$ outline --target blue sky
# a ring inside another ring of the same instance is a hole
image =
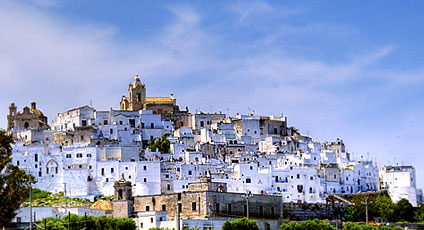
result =
[[[291,1],[125,1],[118,4],[114,1],[73,1],[35,0],[31,1],[0,1],[0,99],[1,127],[5,128],[8,106],[13,100],[20,110],[35,99],[39,107],[52,121],[58,112],[90,103],[99,110],[117,109],[122,95],[127,93],[128,84],[137,73],[146,84],[148,96],[167,96],[172,91],[181,107],[189,106],[190,110],[215,111],[247,113],[253,111],[266,115],[283,113],[288,116],[289,125],[297,126],[301,131],[320,141],[342,138],[355,157],[376,158],[380,165],[399,163],[416,165],[419,186],[424,185],[424,157],[422,153],[424,102],[423,92],[424,32],[424,2],[420,1]]]

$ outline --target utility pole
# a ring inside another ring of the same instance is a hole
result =
[[[30,187],[29,195],[30,203],[30,225],[29,229],[32,230],[32,176],[31,174],[29,175]]]
[[[66,187],[66,183],[64,183],[64,189],[65,203],[65,215],[68,213],[67,208],[67,198]]]
[[[368,196],[365,196],[366,211],[366,223],[368,226]]]
[[[246,192],[247,193],[240,196],[244,198],[245,198],[247,203],[246,207],[246,211],[247,219],[249,219],[249,198],[253,197],[253,193],[252,195],[251,191],[247,190]]]
[[[84,230],[87,230],[86,220],[87,216],[85,212],[84,217]]]

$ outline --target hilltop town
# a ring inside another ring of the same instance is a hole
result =
[[[35,102],[19,111],[15,103],[10,103],[7,129],[16,141],[13,147],[12,162],[36,178],[35,188],[54,193],[66,192],[69,197],[93,200],[97,197],[111,197],[113,210],[85,208],[83,212],[94,215],[109,214],[115,217],[130,217],[135,219],[140,230],[153,227],[204,226],[207,230],[229,218],[249,216],[257,219],[264,229],[275,229],[286,210],[291,210],[291,215],[296,216],[297,207],[306,204],[316,208],[309,211],[303,211],[302,215],[332,216],[331,211],[326,204],[330,196],[343,200],[343,194],[369,193],[387,191],[394,202],[406,197],[414,207],[422,200],[422,190],[416,188],[415,167],[399,165],[377,166],[377,162],[362,158],[353,160],[342,139],[321,142],[301,133],[282,115],[238,114],[234,116],[220,112],[212,113],[197,112],[192,114],[188,108],[181,109],[172,93],[166,97],[149,97],[146,93],[146,85],[137,75],[128,86],[128,94],[117,100],[115,105],[119,105],[119,110],[99,111],[87,105],[58,113],[51,124]],[[36,217],[57,216],[66,213],[62,207],[40,207]],[[28,217],[21,210],[14,221],[19,222]]]

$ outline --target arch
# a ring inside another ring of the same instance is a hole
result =
[[[123,192],[122,189],[119,189],[118,192],[118,200],[121,200],[123,196],[122,195]]]
[[[58,172],[58,163],[53,159],[49,159],[51,160],[47,161],[46,166],[46,172],[47,174],[55,172],[56,175]]]

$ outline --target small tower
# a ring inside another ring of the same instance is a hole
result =
[[[116,218],[120,218],[124,217],[127,218],[131,216],[133,212],[133,203],[132,190],[132,186],[131,182],[125,180],[124,175],[122,172],[122,178],[114,183],[114,189],[113,210],[113,217]]]
[[[140,79],[138,75],[136,75],[134,79],[134,82],[129,84],[128,93],[128,97],[123,96],[121,99],[120,105],[120,109],[122,110],[133,111],[137,111],[143,109],[143,105],[146,101],[146,89],[145,85]]]
[[[7,117],[7,121],[8,123],[7,127],[7,131],[9,131],[13,129],[14,127],[15,129],[15,117],[17,109],[17,108],[14,103],[15,102],[11,102],[10,106],[9,107],[9,115]]]

